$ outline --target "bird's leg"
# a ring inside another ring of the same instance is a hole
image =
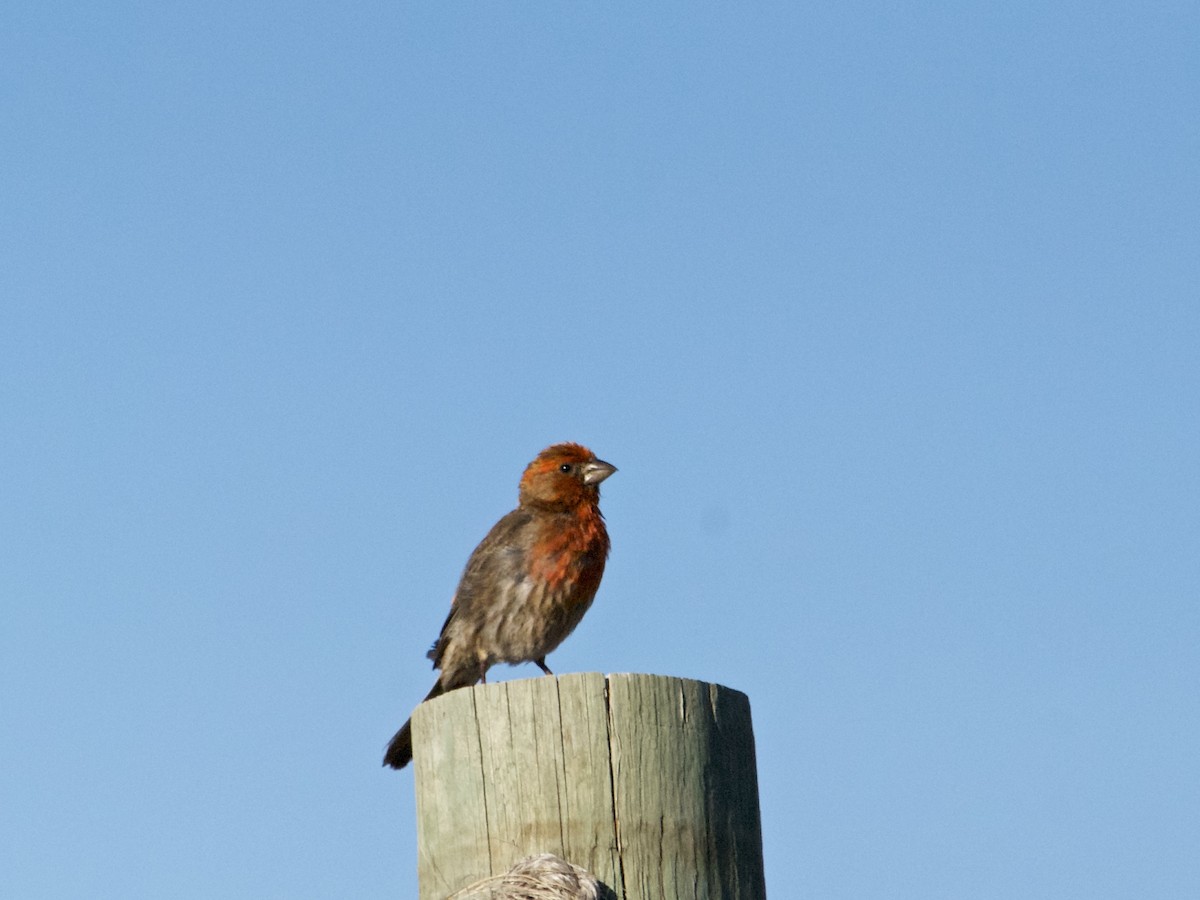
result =
[[[546,664],[544,656],[534,660],[535,664],[547,675],[553,675],[553,673]]]

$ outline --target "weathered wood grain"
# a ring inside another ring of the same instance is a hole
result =
[[[524,856],[549,851],[589,870],[620,900],[759,900],[765,898],[753,738],[747,697],[728,688],[664,676],[582,674],[507,682],[454,691],[421,706],[413,716],[421,900],[440,900],[483,877],[504,872]]]

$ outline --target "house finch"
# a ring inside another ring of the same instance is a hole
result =
[[[471,555],[465,567],[440,636],[427,655],[441,674],[426,699],[485,680],[489,667],[498,662],[513,664],[533,661],[547,674],[552,674],[544,659],[572,632],[592,602],[601,581],[610,545],[599,503],[599,483],[617,470],[577,443],[561,443],[545,449],[526,468],[520,481],[518,507],[500,519]],[[412,759],[411,718],[393,737],[384,756],[384,765],[400,769]]]

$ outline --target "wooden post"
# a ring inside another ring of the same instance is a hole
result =
[[[440,900],[485,877],[506,872],[525,855],[550,852],[589,871],[620,900],[765,900],[755,756],[748,698],[723,686],[663,676],[579,674],[500,683],[457,690],[421,705],[413,715],[415,784],[419,835],[420,900]]]

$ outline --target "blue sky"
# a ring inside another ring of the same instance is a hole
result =
[[[581,440],[621,469],[603,488],[614,553],[593,611],[549,663],[558,671],[652,672],[720,682],[750,695],[756,727],[768,887],[773,898],[1190,898],[1200,895],[1200,26],[1195,3],[799,4],[90,4],[10,3],[0,15],[0,395],[4,426],[0,442],[0,894],[11,898],[412,897],[417,886],[411,775],[379,768],[383,745],[433,680],[426,658],[469,550],[514,502],[521,467],[549,442]]]

